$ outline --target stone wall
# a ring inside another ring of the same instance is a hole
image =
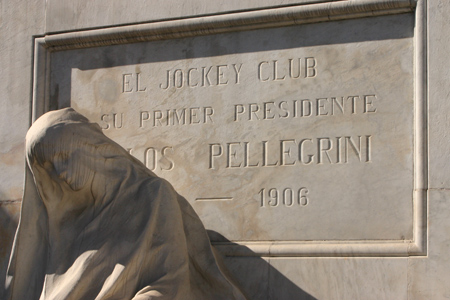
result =
[[[0,73],[0,82],[2,115],[0,129],[0,168],[2,172],[0,180],[0,243],[1,247],[0,254],[0,267],[2,271],[0,275],[0,281],[4,281],[11,246],[13,241],[15,229],[18,223],[20,211],[20,203],[23,191],[24,169],[25,164],[24,157],[24,137],[30,124],[31,108],[31,98],[33,55],[33,43],[34,37],[45,33],[45,1],[25,1],[1,1],[0,6],[1,13],[0,20],[0,34],[3,40],[0,50],[0,63],[2,71]],[[0,299],[3,288],[3,284],[0,288]]]
[[[446,139],[450,126],[447,110],[450,88],[449,79],[450,61],[448,53],[450,41],[446,34],[450,29],[450,3],[445,0],[394,1],[372,0],[360,5],[382,4],[388,8],[403,3],[417,3],[411,11],[399,10],[389,14],[394,19],[405,14],[411,17],[399,18],[405,22],[416,22],[404,40],[411,39],[414,47],[414,76],[414,98],[424,100],[415,104],[414,111],[427,110],[419,117],[414,114],[414,142],[411,164],[416,172],[409,180],[414,189],[409,189],[412,194],[425,195],[423,203],[411,196],[410,214],[399,216],[406,220],[410,215],[415,225],[411,232],[405,231],[404,240],[412,239],[421,247],[417,250],[396,244],[393,249],[388,242],[376,243],[369,247],[359,244],[331,245],[329,249],[317,242],[313,248],[300,247],[290,251],[275,252],[290,244],[265,248],[250,243],[244,248],[217,247],[226,255],[225,262],[251,299],[442,299],[450,297],[449,276],[450,262],[446,255],[450,249],[450,229],[449,206],[450,173],[445,169],[450,147]],[[76,43],[92,41],[88,30],[120,30],[125,25],[141,26],[145,29],[181,22],[189,30],[210,20],[213,24],[238,20],[241,13],[251,20],[254,13],[258,18],[265,13],[292,9],[298,11],[310,5],[335,5],[345,1],[310,0],[284,1],[210,1],[198,0],[168,1],[150,5],[145,1],[128,2],[99,0],[95,1],[13,0],[0,3],[0,30],[3,40],[0,52],[2,71],[0,75],[1,104],[0,193],[0,281],[3,281],[15,229],[18,223],[24,176],[24,138],[33,114],[33,94],[45,93],[39,83],[44,80],[46,67],[56,69],[57,64],[37,68],[42,72],[34,72],[33,66],[42,62],[42,53],[62,53],[60,58],[55,55],[54,61],[64,61],[64,52],[70,59],[73,46],[65,52],[56,47],[69,44],[72,37]],[[351,12],[357,24],[363,24],[370,13],[344,11],[333,18],[346,19]],[[279,21],[275,28],[302,23],[303,17],[290,24],[288,20]],[[327,16],[304,27],[314,29],[317,22],[327,21],[333,17]],[[42,51],[38,47],[54,47],[50,52]],[[323,23],[325,29],[330,30],[334,23]],[[423,66],[418,65],[421,55],[425,57]],[[388,172],[384,175],[397,174],[398,168]],[[60,105],[82,105],[75,102],[64,103]],[[357,196],[364,200],[364,188]],[[355,225],[350,221],[343,219],[350,227]],[[269,22],[271,15],[260,19]],[[35,39],[44,39],[43,43],[35,43]],[[256,29],[250,26],[242,32]],[[291,226],[282,230],[295,230]],[[395,68],[385,68],[387,73]]]

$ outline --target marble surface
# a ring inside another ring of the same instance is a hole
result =
[[[248,0],[244,1],[236,0],[220,1],[220,5],[219,3],[212,1],[195,0],[152,2],[150,6],[147,0],[136,0],[131,3],[126,1],[112,0],[107,2],[99,1],[74,0],[69,2],[65,1],[49,0],[47,4],[46,32],[58,32],[70,30],[126,24],[140,23],[145,22],[209,15],[252,10],[261,8],[280,7],[289,5],[328,2],[328,0]]]
[[[450,30],[450,23],[447,17],[450,12],[450,2],[443,0],[428,1],[428,55],[429,59],[428,72],[429,80],[428,85],[429,127],[428,140],[429,161],[428,225],[428,256],[409,259],[408,276],[408,299],[418,300],[423,299],[450,299],[450,286],[448,285],[450,265],[450,261],[447,254],[450,250],[450,174],[446,166],[450,152],[450,141],[449,137],[450,127],[450,120],[447,112],[450,108],[448,102],[450,73],[449,75],[450,62],[441,58],[448,56],[450,44],[450,39],[442,33]]]
[[[429,81],[428,85],[429,89],[429,155],[429,184],[430,188],[450,188],[450,178],[448,170],[442,166],[448,158],[449,153],[450,121],[449,115],[443,112],[450,110],[450,106],[449,102],[443,99],[448,99],[450,92],[449,80],[450,74],[446,62],[444,64],[442,58],[448,55],[448,48],[450,45],[450,40],[441,34],[450,28],[450,22],[446,16],[450,9],[449,2],[439,0],[437,1],[429,1],[429,39],[428,50],[429,62],[428,71]]]
[[[401,15],[298,26],[182,39],[57,52],[52,54],[50,95],[56,100],[51,107],[71,106],[100,124],[106,134],[127,149],[157,174],[173,182],[182,195],[190,201],[208,229],[215,230],[231,241],[412,240],[413,142],[416,131],[414,127],[412,15]]]
[[[450,28],[448,17],[450,13],[450,3],[445,0],[429,0],[425,2],[428,10],[427,36],[428,56],[428,66],[427,70],[428,86],[426,93],[428,97],[428,184],[430,189],[428,207],[429,242],[426,256],[403,258],[351,258],[337,259],[316,257],[292,259],[281,259],[246,257],[226,257],[224,261],[251,299],[280,299],[283,294],[290,300],[294,294],[299,299],[446,299],[450,297],[450,288],[448,284],[448,260],[446,256],[450,249],[448,235],[450,177],[446,165],[448,158],[450,124],[447,112],[449,90],[449,40],[445,34]],[[163,7],[150,11],[150,6],[144,8],[134,2],[104,1],[47,1],[47,11],[44,1],[15,1],[0,2],[0,29],[3,43],[0,49],[0,63],[2,67],[0,86],[2,107],[0,132],[2,143],[0,185],[3,215],[1,215],[2,240],[0,253],[4,268],[9,251],[8,247],[18,216],[19,202],[12,203],[4,201],[21,199],[24,173],[23,148],[23,137],[28,126],[31,107],[32,41],[34,35],[41,36],[48,32],[57,32],[141,22],[152,20],[193,16],[198,13],[219,14],[227,11],[253,9],[260,4],[271,6],[270,1],[258,2],[246,1],[221,3],[220,5],[199,1],[197,6],[192,6],[193,1],[182,1],[176,6]],[[2,269],[0,277],[1,282],[7,269]],[[43,28],[46,13],[47,28]],[[274,296],[274,291],[279,291],[279,298]],[[105,57],[97,56],[100,62]],[[137,69],[128,73],[137,73]]]
[[[30,124],[29,117],[31,110],[30,102],[31,98],[32,64],[33,51],[32,46],[32,36],[44,32],[45,1],[31,0],[33,1],[10,1],[1,3],[0,31],[3,44],[0,48],[0,65],[2,69],[7,71],[0,72],[0,104],[2,108],[2,116],[0,120],[0,168],[2,172],[0,179],[0,200],[20,200],[23,192],[23,173],[24,161],[20,154],[24,148],[24,136]]]
[[[19,213],[23,191],[24,169],[25,163],[23,155],[24,147],[24,137],[30,123],[29,116],[31,112],[31,90],[33,51],[32,45],[33,35],[44,33],[45,19],[45,0],[15,0],[13,1],[0,1],[0,36],[2,41],[0,48],[0,65],[2,70],[0,76],[0,176],[0,282],[4,282],[11,247],[14,235],[19,218]],[[4,299],[3,294],[4,284],[0,284],[0,299]]]
[[[408,299],[416,300],[427,299],[450,299],[450,288],[448,284],[450,264],[450,259],[446,256],[450,249],[450,214],[448,208],[450,205],[450,189],[444,189],[436,190],[434,189],[429,192],[428,237],[429,241],[428,246],[428,257],[409,258],[408,263]]]
[[[226,262],[232,274],[241,282],[242,290],[248,295],[249,299],[259,300],[282,299],[310,300],[323,299],[374,299],[385,299],[408,300],[408,291],[406,287],[408,282],[408,258],[402,258],[279,258],[250,258],[228,257]],[[416,299],[427,299],[420,297]]]
[[[407,268],[407,259],[389,258],[350,258],[334,259],[330,258],[316,259],[270,259],[270,265],[278,272],[271,272],[269,280],[270,286],[268,299],[343,299],[384,299],[407,300]]]

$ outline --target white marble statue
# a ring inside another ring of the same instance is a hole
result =
[[[179,300],[218,300],[245,299],[241,293],[222,272],[216,261],[205,230],[199,218],[185,199],[176,193],[170,184],[154,174],[117,144],[105,136],[98,125],[90,122],[72,108],[47,113],[33,124],[26,137],[27,164],[27,179],[19,226],[16,235],[7,276],[8,299],[15,300],[132,300],[156,299]]]

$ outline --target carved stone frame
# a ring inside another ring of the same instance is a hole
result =
[[[426,0],[351,0],[292,6],[282,8],[233,13],[142,24],[121,26],[56,34],[51,34],[35,38],[34,45],[33,93],[31,122],[47,111],[50,105],[49,92],[50,57],[52,52],[75,49],[179,38],[256,29],[279,27],[302,24],[411,12],[415,13],[414,52],[414,80],[415,84],[414,115],[414,180],[413,203],[413,236],[412,240],[360,241],[306,241],[289,242],[276,241],[215,243],[215,246],[226,256],[315,257],[402,257],[427,255],[427,207],[428,177],[427,154],[428,149],[427,138],[427,71]]]

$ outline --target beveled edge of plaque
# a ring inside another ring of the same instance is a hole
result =
[[[413,240],[377,240],[341,241],[312,241],[298,242],[294,241],[258,242],[212,243],[224,256],[247,256],[270,257],[398,257],[419,256],[426,255],[426,214],[427,210],[426,203],[427,190],[416,190],[414,193],[414,236]]]
[[[32,108],[31,123],[50,108],[49,80],[50,72],[50,52],[66,50],[188,37],[221,33],[304,24],[411,12],[415,12],[416,23],[414,35],[414,72],[415,91],[414,108],[414,176],[413,207],[413,240],[354,240],[332,241],[273,241],[212,243],[224,256],[292,257],[402,257],[427,255],[427,196],[428,192],[427,137],[427,71],[426,0],[349,0],[287,7],[193,18],[134,25],[128,25],[34,37],[34,58]]]
[[[418,0],[349,0],[347,1],[336,1],[321,3],[300,5],[251,11],[205,16],[133,25],[129,25],[48,35],[45,36],[45,46],[51,51],[55,51],[139,42],[180,38],[213,34],[258,29],[280,27],[292,25],[340,20],[409,12],[413,11]]]

